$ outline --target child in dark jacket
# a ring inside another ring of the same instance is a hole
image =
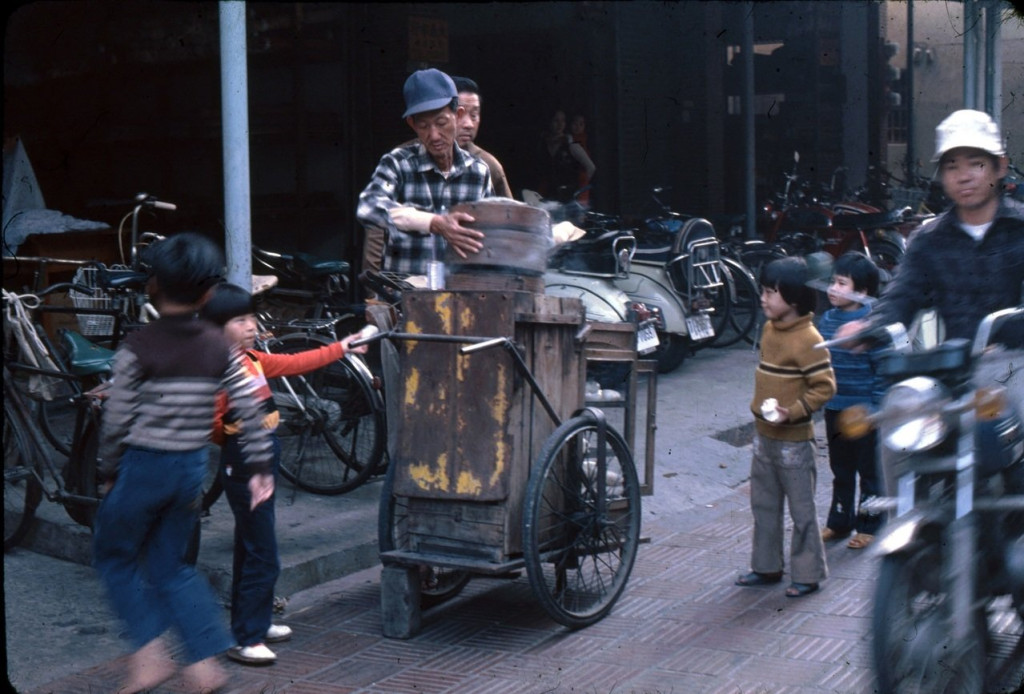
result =
[[[213,431],[213,441],[221,446],[220,475],[229,504],[235,517],[234,555],[231,597],[231,627],[237,644],[226,653],[232,659],[245,664],[268,664],[276,661],[276,654],[264,644],[288,640],[293,632],[288,626],[271,623],[275,585],[280,569],[275,530],[274,497],[256,507],[252,507],[248,487],[248,473],[241,460],[234,405],[223,392],[218,399]],[[256,388],[256,398],[263,412],[262,427],[272,433],[280,419],[268,383],[270,378],[305,374],[325,366],[343,357],[346,352],[365,353],[368,347],[349,348],[349,343],[359,335],[353,335],[323,347],[292,354],[276,354],[253,350],[258,329],[253,298],[249,292],[235,285],[224,283],[216,286],[201,315],[222,328],[226,337],[245,352],[244,365]],[[273,433],[273,469],[275,476],[279,465],[280,444]]]
[[[809,271],[802,258],[790,257],[771,262],[763,269],[761,303],[766,320],[763,331],[751,410],[756,420],[751,470],[750,493],[754,525],[751,571],[735,580],[740,587],[779,583],[783,577],[784,515],[787,501],[793,524],[790,558],[792,581],[785,596],[798,598],[815,592],[828,573],[815,507],[816,468],[812,414],[829,400],[836,390],[828,352],[814,347],[822,340],[812,321],[816,294],[807,284]]]
[[[837,385],[836,395],[826,404],[824,412],[831,470],[834,476],[831,504],[822,538],[826,542],[844,538],[857,531],[846,546],[855,549],[865,548],[872,542],[883,518],[878,514],[859,512],[855,502],[858,478],[860,482],[860,504],[880,493],[877,468],[877,436],[874,430],[862,438],[846,439],[839,433],[838,420],[841,410],[856,405],[864,405],[874,410],[879,404],[885,388],[885,381],[878,375],[876,366],[881,347],[865,352],[833,347],[830,352]],[[831,340],[844,323],[866,319],[871,309],[867,301],[858,301],[856,295],[876,297],[879,281],[879,270],[867,256],[856,252],[849,252],[840,257],[834,265],[828,295],[832,308],[824,313],[817,327],[825,340]]]

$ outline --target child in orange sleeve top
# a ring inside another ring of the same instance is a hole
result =
[[[231,610],[231,627],[237,644],[227,652],[230,658],[246,664],[267,664],[276,660],[276,654],[264,644],[290,639],[292,631],[288,626],[271,624],[275,583],[280,571],[275,531],[274,497],[256,508],[251,508],[246,469],[241,462],[236,422],[226,395],[222,392],[218,397],[212,440],[222,446],[220,471],[225,493],[235,518],[234,551]],[[327,365],[343,357],[346,352],[366,353],[366,345],[350,349],[348,344],[359,336],[353,335],[329,345],[293,354],[274,354],[253,350],[258,329],[253,299],[248,291],[232,284],[223,283],[214,287],[214,293],[202,310],[202,317],[222,326],[227,338],[245,351],[244,365],[256,384],[256,397],[263,412],[262,428],[275,430],[280,418],[267,380],[271,378],[305,374]],[[273,469],[276,476],[280,458],[280,443],[273,435]]]

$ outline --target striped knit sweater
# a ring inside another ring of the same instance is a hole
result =
[[[869,406],[873,409],[879,404],[886,388],[888,382],[877,373],[879,357],[886,350],[882,347],[877,347],[869,351],[859,352],[833,346],[830,350],[831,364],[835,374],[837,389],[835,396],[826,404],[825,409],[839,411],[858,404]],[[825,312],[817,326],[820,333],[825,340],[833,339],[837,330],[846,323],[867,318],[870,312],[870,306],[864,306],[854,310],[830,309]]]
[[[813,324],[813,314],[809,314],[781,326],[775,321],[767,321],[761,335],[760,361],[755,373],[754,396],[750,404],[758,434],[771,439],[789,441],[811,440],[814,436],[812,413],[822,407],[835,394],[836,386],[828,350],[814,349],[814,345],[821,342],[821,336]],[[789,421],[780,425],[770,424],[761,415],[761,403],[768,398],[775,398],[780,406],[789,410]]]
[[[167,316],[128,336],[115,355],[112,384],[104,405],[100,446],[100,471],[106,478],[115,476],[121,454],[129,446],[162,451],[190,451],[203,448],[210,439],[217,392],[224,388],[244,423],[241,438],[243,455],[256,472],[269,471],[272,451],[270,434],[260,426],[261,414],[254,396],[254,383],[245,370],[241,351],[233,347],[216,325],[187,316]]]

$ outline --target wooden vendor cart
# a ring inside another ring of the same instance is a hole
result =
[[[636,557],[641,521],[640,486],[632,455],[622,436],[605,422],[601,410],[584,407],[584,313],[580,300],[547,296],[531,290],[536,284],[513,276],[507,289],[492,289],[497,280],[490,274],[482,289],[451,288],[475,284],[451,276],[448,291],[408,291],[402,295],[403,323],[394,331],[382,334],[398,348],[399,386],[390,391],[389,435],[395,437],[380,507],[383,635],[407,639],[420,629],[420,611],[458,593],[471,574],[502,575],[524,568],[536,598],[555,621],[573,628],[589,625],[606,616],[624,588]]]

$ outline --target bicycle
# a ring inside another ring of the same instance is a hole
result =
[[[276,314],[280,320],[287,319],[317,320],[335,317],[347,327],[353,326],[361,321],[366,306],[350,302],[349,263],[343,260],[322,260],[305,253],[286,254],[262,249],[254,245],[252,249],[253,268],[263,268],[279,279],[277,284],[261,295],[265,309]]]
[[[86,391],[96,388],[108,380],[114,352],[89,341],[78,332],[67,328],[57,328],[59,345],[54,343],[40,324],[32,319],[44,313],[68,313],[80,315],[78,309],[63,306],[43,304],[43,298],[64,291],[88,292],[88,288],[68,283],[58,283],[35,293],[21,295],[3,290],[5,328],[11,339],[5,355],[16,362],[22,360],[33,366],[62,373],[60,378],[36,374],[28,376],[30,386],[33,380],[46,382],[45,389],[37,393],[37,420],[44,437],[58,453],[67,456],[71,452],[75,411],[75,399]]]
[[[59,372],[6,361],[3,368],[4,382],[4,551],[8,551],[18,544],[29,530],[42,497],[62,505],[72,520],[81,525],[91,527],[100,500],[97,470],[97,457],[99,437],[99,396],[92,391],[75,396],[76,416],[71,452],[60,469],[46,450],[46,440],[39,428],[31,407],[18,385],[15,372],[58,378],[73,378]]]

